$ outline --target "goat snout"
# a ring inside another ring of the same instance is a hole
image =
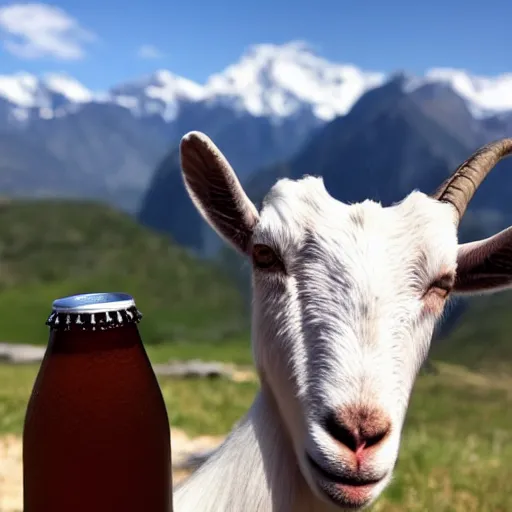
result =
[[[391,430],[391,421],[389,416],[381,409],[375,407],[361,406],[348,406],[332,411],[325,417],[323,424],[324,428],[335,441],[344,447],[357,455],[361,455],[368,450],[379,446],[388,436]]]

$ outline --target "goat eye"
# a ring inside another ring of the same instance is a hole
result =
[[[252,254],[253,262],[255,266],[261,269],[270,270],[278,270],[282,269],[282,265],[280,260],[275,252],[269,247],[263,244],[256,244],[253,248]]]
[[[432,292],[436,293],[438,295],[443,298],[446,298],[452,290],[454,285],[454,276],[450,274],[451,275],[446,275],[439,278],[432,282],[429,288],[427,293]]]

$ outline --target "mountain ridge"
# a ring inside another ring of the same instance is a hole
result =
[[[316,118],[326,121],[347,113],[365,91],[383,84],[395,74],[361,69],[353,64],[330,61],[317,54],[304,42],[292,41],[281,45],[266,43],[251,45],[237,60],[224,69],[209,76],[205,83],[201,84],[163,68],[151,73],[114,84],[107,90],[94,92],[67,74],[48,73],[40,77],[24,72],[0,76],[0,97],[18,109],[40,109],[41,116],[65,115],[88,103],[115,103],[128,109],[135,115],[151,115],[158,113],[168,121],[175,120],[180,102],[201,102],[210,106],[228,105],[236,110],[256,116],[269,116],[278,119],[297,113],[304,103],[310,105]],[[468,103],[474,116],[481,117],[512,111],[512,73],[489,76],[474,75],[462,69],[450,68],[432,68],[419,75],[407,74],[406,90],[410,92],[426,84],[443,84],[449,86]]]
[[[473,117],[467,104],[449,88],[427,84],[408,91],[409,76],[399,72],[382,86],[368,90],[347,114],[318,127],[289,158],[276,159],[276,163],[261,166],[251,173],[240,172],[236,152],[237,146],[211,137],[231,163],[252,200],[259,205],[270,188],[281,178],[297,179],[309,174],[322,176],[327,189],[336,199],[346,202],[358,202],[369,198],[388,205],[398,201],[415,189],[430,193],[463,161],[477,148],[490,140],[490,133],[484,120]],[[182,245],[205,256],[215,255],[221,247],[221,241],[193,209],[183,186],[177,146],[157,169],[141,207],[139,218],[143,223],[168,233]],[[503,197],[509,189],[509,180],[504,178],[506,185],[493,179],[483,184],[474,204],[481,210],[495,211],[501,221],[492,221],[492,227],[504,222],[509,210]],[[500,199],[499,204],[494,204],[491,193],[495,188]],[[506,133],[506,122],[503,127],[502,136]],[[485,225],[490,225],[486,216]]]
[[[39,78],[26,73],[0,76],[0,137],[15,139],[19,152],[6,152],[0,159],[0,188],[15,196],[40,195],[41,183],[56,183],[47,191],[61,197],[79,197],[103,200],[132,213],[139,211],[156,169],[162,166],[168,154],[176,148],[182,135],[191,130],[202,130],[224,148],[242,180],[261,169],[289,160],[306,145],[329,123],[348,116],[373,94],[382,99],[381,91],[400,84],[395,93],[414,98],[426,115],[441,121],[449,133],[467,147],[472,147],[491,133],[498,135],[512,128],[512,74],[489,78],[472,76],[456,70],[433,70],[420,77],[401,72],[389,74],[362,70],[353,65],[331,62],[318,55],[302,42],[292,42],[282,45],[262,44],[252,46],[235,62],[222,71],[213,75],[202,85],[163,69],[113,87],[107,91],[93,92],[68,75],[48,74]],[[25,152],[32,152],[32,159],[20,156]],[[63,178],[55,182],[57,173]]]

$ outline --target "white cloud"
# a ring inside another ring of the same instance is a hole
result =
[[[58,7],[40,3],[20,3],[0,7],[0,29],[3,33],[3,43],[5,50],[21,58],[32,59],[47,57],[52,57],[62,60],[78,60],[85,56],[85,45],[96,40],[96,35],[82,27],[77,20]]]
[[[158,48],[153,45],[146,44],[139,47],[137,51],[137,57],[144,59],[158,59],[164,57],[164,55]]]

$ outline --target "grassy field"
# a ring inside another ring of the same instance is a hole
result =
[[[92,203],[46,201],[17,201],[0,205],[0,310],[2,314],[1,341],[45,344],[49,333],[44,323],[55,297],[86,291],[124,291],[133,294],[144,315],[140,328],[151,359],[155,364],[175,359],[201,358],[247,365],[251,363],[246,310],[238,290],[219,268],[197,260],[162,237],[138,225],[126,215]],[[420,376],[413,394],[394,482],[372,510],[376,512],[512,512],[512,338],[511,293],[474,300],[450,338],[436,345],[431,353],[440,374]],[[257,390],[256,383],[236,383],[225,380],[172,380],[161,378],[160,382],[172,425],[183,429],[190,435],[225,435],[248,408]],[[0,363],[0,434],[21,434],[26,404],[38,369],[35,365],[15,367]],[[229,267],[237,266],[236,259],[229,260]]]
[[[375,507],[374,511],[483,512],[503,512],[512,510],[512,378],[503,376],[497,378],[446,363],[439,363],[439,375],[422,375],[416,385],[405,429],[402,448],[394,482]],[[160,379],[172,426],[183,428],[190,435],[213,434],[225,434],[247,409],[256,393],[257,385],[253,383],[235,383],[224,380],[213,381]],[[21,433],[25,405],[37,370],[36,366],[14,367],[0,364],[0,433]],[[149,353],[155,361],[191,356],[191,352],[161,348]],[[211,355],[216,359],[229,358],[235,346],[223,352]],[[244,353],[249,356],[245,343],[239,350]]]
[[[383,511],[429,511],[450,512],[511,511],[512,505],[512,378],[497,379],[473,373],[461,367],[443,365],[438,376],[421,376],[414,392],[404,434],[403,442],[394,482],[374,510]]]
[[[394,480],[384,495],[373,508],[373,512],[510,512],[512,507],[512,344],[510,337],[512,319],[509,314],[510,295],[505,294],[500,297],[477,299],[450,338],[433,349],[432,357],[438,371],[438,375],[421,375],[416,384],[404,431],[402,446]],[[256,383],[235,383],[224,380],[172,380],[161,378],[160,382],[172,425],[183,429],[190,435],[224,435],[248,408],[257,390]],[[0,364],[0,433],[21,434],[25,407],[38,366],[14,367]],[[251,362],[249,342],[238,338],[224,343],[207,341],[202,343],[176,342],[147,346],[150,357],[154,363],[175,359],[201,358],[207,360],[221,360],[245,365]],[[481,319],[493,320],[491,324]]]
[[[456,364],[462,363],[472,370],[485,372],[495,375],[512,375],[512,314],[512,291],[508,291],[497,294],[471,298],[470,303],[470,308],[463,313],[454,331],[450,334],[449,339],[442,341],[433,348],[433,358]]]

